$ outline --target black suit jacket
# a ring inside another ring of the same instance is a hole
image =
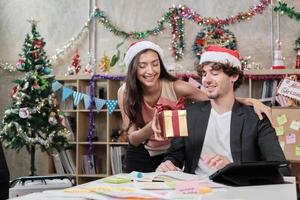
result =
[[[266,117],[262,120],[259,119],[252,107],[240,103],[235,101],[232,111],[230,130],[230,146],[233,159],[234,162],[268,161],[286,161],[285,157],[280,146],[274,130]],[[184,171],[188,173],[195,173],[201,153],[206,132],[211,109],[210,101],[206,101],[202,102],[196,102],[187,107],[187,113],[188,137],[178,138],[174,138],[171,142],[171,146],[168,151],[164,160],[171,160],[176,166],[181,167],[184,165]]]
[[[5,158],[1,144],[0,142],[0,200],[4,199],[8,199],[9,189],[9,173]]]

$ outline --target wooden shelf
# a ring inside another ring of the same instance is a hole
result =
[[[124,146],[128,143],[115,143],[111,141],[112,132],[121,128],[122,120],[120,111],[117,107],[113,113],[109,114],[108,110],[105,106],[99,113],[96,109],[92,109],[95,125],[95,135],[98,139],[93,142],[93,152],[96,169],[95,168],[95,173],[85,174],[83,170],[84,159],[84,155],[88,155],[89,151],[89,145],[88,136],[90,117],[90,110],[85,108],[83,100],[76,106],[73,105],[72,95],[63,102],[59,102],[62,111],[67,115],[72,117],[75,123],[74,141],[70,141],[71,149],[75,156],[75,174],[73,174],[76,178],[76,183],[79,184],[105,177],[110,176],[111,174],[110,146],[117,146],[115,145]],[[105,79],[96,79],[94,85],[95,97],[103,99],[117,100],[117,91],[121,85],[121,81]],[[90,90],[89,88],[91,76],[87,75],[73,75],[71,76],[56,76],[56,80],[65,86],[70,88],[75,91],[89,95]],[[49,167],[48,172],[51,173],[55,173],[53,160],[48,158]],[[101,88],[101,94],[99,93]]]
[[[260,70],[244,70],[244,74],[245,76],[258,75],[285,75],[300,74],[300,69],[278,69],[274,70],[270,69],[262,69]]]

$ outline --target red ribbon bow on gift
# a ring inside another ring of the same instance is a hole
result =
[[[184,109],[184,102],[185,98],[184,97],[180,97],[174,106],[161,104],[156,104],[155,107],[157,111],[157,113],[159,113],[163,111],[164,110],[180,110]]]
[[[155,106],[156,110],[158,117],[160,113],[165,110],[180,110],[184,109],[184,102],[185,98],[184,97],[180,97],[176,103],[174,106],[169,105],[158,104]],[[160,123],[163,121],[159,120],[159,116],[158,118],[157,116],[155,124],[156,125],[155,129],[160,131],[155,132],[155,138],[158,140],[165,140],[165,136],[161,135],[161,129],[163,126],[164,125]],[[177,134],[179,131],[177,126],[179,122],[178,121],[178,116],[176,115],[171,117],[176,119],[173,120],[175,121],[174,124],[173,130],[174,129]],[[178,136],[180,135],[176,134],[174,135]]]

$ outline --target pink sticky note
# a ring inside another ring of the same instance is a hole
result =
[[[181,194],[197,194],[199,189],[199,181],[184,181],[182,182],[177,182],[176,185],[175,189],[176,193]]]
[[[286,144],[291,144],[296,143],[296,135],[294,133],[286,135]]]

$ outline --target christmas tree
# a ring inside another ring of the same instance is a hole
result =
[[[51,65],[44,50],[45,42],[36,29],[37,21],[33,20],[28,20],[31,24],[31,34],[26,34],[25,41],[23,45],[23,54],[21,54],[17,64],[17,70],[25,73],[24,77],[18,79],[13,82],[17,84],[13,87],[12,94],[12,102],[5,111],[0,132],[0,141],[2,141],[5,147],[17,150],[18,151],[25,146],[28,153],[29,151],[31,161],[30,171],[31,171],[30,175],[35,175],[35,150],[36,146],[40,147],[42,151],[47,151],[53,148],[60,150],[66,144],[70,133],[61,123],[61,118],[58,112],[55,96],[52,90],[52,82],[55,76],[51,75]]]

